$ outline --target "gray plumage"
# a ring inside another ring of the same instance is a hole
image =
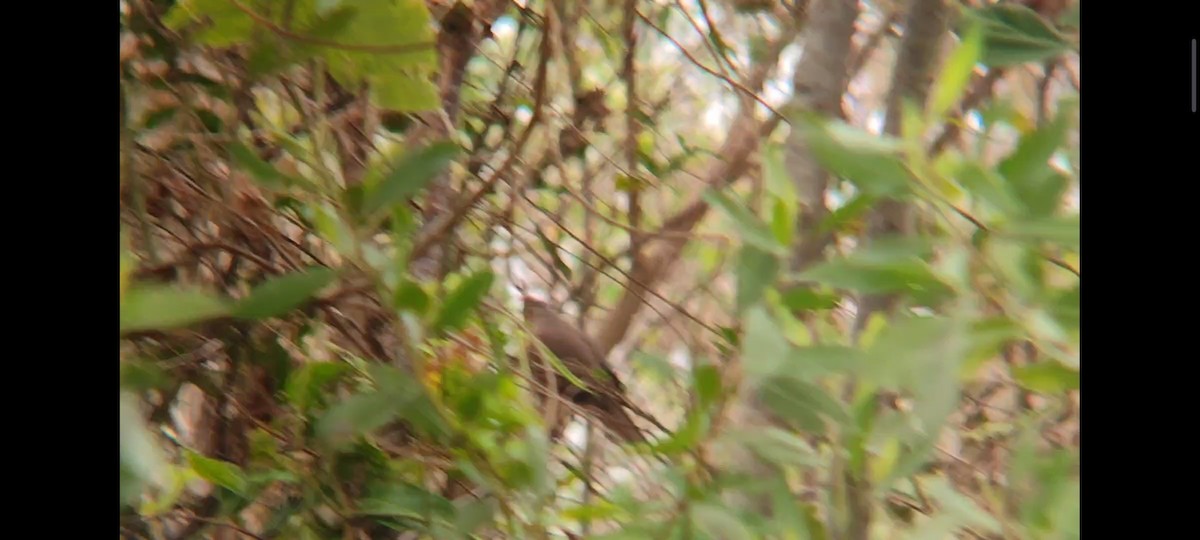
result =
[[[646,442],[645,437],[626,411],[624,386],[608,365],[598,348],[584,332],[569,323],[542,301],[528,297],[524,297],[524,317],[536,338],[557,357],[572,375],[585,384],[586,390],[578,387],[555,370],[554,366],[543,360],[536,347],[531,347],[529,353],[532,374],[539,385],[545,385],[548,373],[554,377],[556,392],[566,400],[575,403],[619,437],[627,442]],[[555,426],[556,433],[560,426]]]

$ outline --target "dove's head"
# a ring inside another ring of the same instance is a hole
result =
[[[527,294],[522,297],[523,305],[523,315],[528,320],[541,315],[547,314],[552,312],[550,306],[540,297],[531,294]]]

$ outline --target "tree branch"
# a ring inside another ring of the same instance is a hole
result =
[[[891,88],[887,99],[888,103],[884,131],[892,136],[901,133],[902,106],[905,101],[921,106],[925,103],[936,73],[941,45],[949,29],[950,12],[947,0],[914,0],[906,21],[906,32],[902,39]],[[914,226],[911,205],[902,201],[888,198],[880,201],[868,216],[867,241],[894,234],[908,235],[913,233]],[[891,295],[866,295],[859,303],[853,333],[856,338],[873,312],[891,309],[897,297]]]
[[[665,221],[658,233],[645,239],[640,251],[631,253],[633,262],[624,293],[601,326],[596,338],[597,345],[603,354],[607,354],[624,338],[642,305],[642,297],[664,277],[666,271],[679,257],[687,243],[689,233],[706,215],[709,206],[701,200],[696,200],[679,213]],[[702,179],[704,185],[720,188],[736,180],[746,171],[751,154],[757,147],[764,128],[773,129],[780,117],[776,116],[762,125],[754,118],[752,101],[743,100],[729,133],[716,155],[725,158],[714,165]],[[787,21],[780,36],[752,72],[742,88],[761,89],[784,48],[793,41],[797,31],[796,21]]]

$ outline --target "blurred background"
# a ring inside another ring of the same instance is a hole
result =
[[[121,6],[121,538],[773,538],[869,539],[918,538],[1050,539],[1079,537],[1079,0],[846,0],[122,0]],[[521,296],[542,298],[583,334],[618,379],[648,443],[626,444],[567,400],[551,405],[537,397]]]

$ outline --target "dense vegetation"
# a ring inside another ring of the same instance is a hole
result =
[[[624,0],[121,0],[121,533],[123,538],[822,538],[1075,538],[1079,536],[1079,290],[1078,1]],[[581,416],[556,440],[547,426],[559,409],[534,399],[520,295],[528,291],[549,299],[586,330],[646,417],[647,444],[624,444]]]

